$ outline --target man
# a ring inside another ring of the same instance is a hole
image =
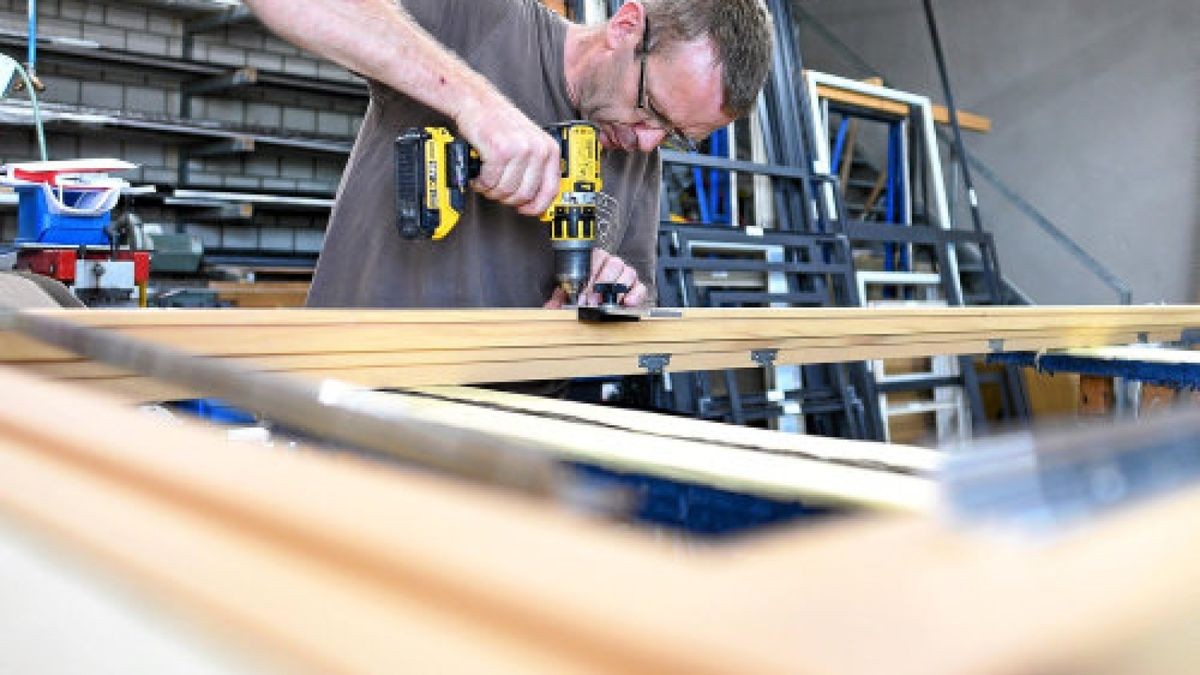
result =
[[[309,298],[311,306],[432,307],[501,307],[560,306],[564,295],[556,289],[547,226],[536,219],[555,198],[559,171],[559,146],[540,126],[580,118],[596,123],[605,150],[602,167],[605,195],[600,204],[606,248],[593,254],[592,282],[622,282],[630,288],[622,302],[630,307],[652,301],[661,168],[656,148],[666,141],[688,146],[750,110],[762,86],[771,58],[771,21],[760,0],[630,0],[605,24],[584,27],[568,23],[533,0],[402,0],[402,7],[390,0],[247,0],[263,22],[284,37],[367,77],[371,82],[371,102],[344,174]],[[403,241],[395,228],[394,139],[405,127],[446,126],[479,150],[483,165],[456,229],[442,241]]]

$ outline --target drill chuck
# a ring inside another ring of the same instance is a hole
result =
[[[590,276],[592,242],[585,240],[561,240],[553,242],[556,270],[556,280],[567,296],[567,304],[577,304],[579,294],[587,283]]]

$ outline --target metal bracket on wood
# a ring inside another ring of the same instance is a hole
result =
[[[988,347],[989,351],[994,352],[1004,352],[1004,339],[988,339]]]
[[[753,362],[764,368],[769,368],[773,366],[777,358],[779,350],[774,348],[768,348],[753,350],[750,353],[750,357]]]
[[[1189,346],[1200,344],[1200,328],[1189,328],[1181,331],[1179,341],[1182,345]]]
[[[1142,344],[1148,344],[1150,340],[1149,339],[1149,334],[1146,332],[1137,332],[1137,343]]]
[[[638,356],[638,367],[644,369],[650,374],[655,375],[663,373],[666,367],[670,363],[671,355],[664,353],[654,353],[652,354],[643,354]]]

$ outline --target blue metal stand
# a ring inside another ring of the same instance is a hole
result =
[[[696,187],[700,221],[706,224],[719,224],[728,225],[733,224],[729,194],[729,172],[715,168],[705,169],[697,166],[692,169],[694,182]],[[729,135],[727,127],[713,133],[709,139],[709,155],[723,159],[728,157],[729,149]]]

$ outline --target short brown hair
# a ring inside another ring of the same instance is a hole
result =
[[[741,117],[752,109],[767,77],[773,54],[773,29],[771,17],[762,0],[642,0],[653,32],[650,50],[655,50],[675,41],[683,42],[706,36],[712,40],[719,63],[723,68],[723,110],[735,117]]]

